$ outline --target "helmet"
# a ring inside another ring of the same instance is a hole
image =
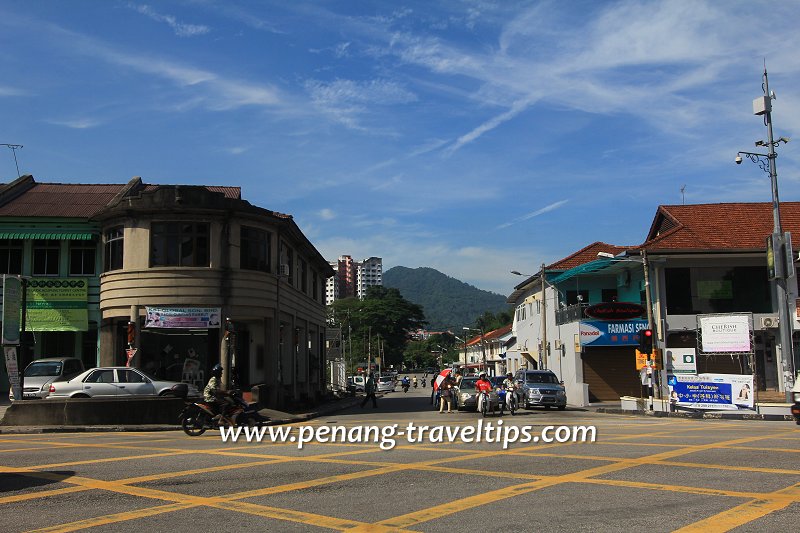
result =
[[[485,372],[481,372],[479,375],[479,378],[486,378],[487,374]]]
[[[512,378],[513,377],[513,373],[509,372],[505,375],[509,378]]]
[[[223,368],[220,364],[216,364],[211,370],[210,374],[215,377],[219,378],[221,377],[223,372]]]

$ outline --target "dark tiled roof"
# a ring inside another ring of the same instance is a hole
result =
[[[112,198],[123,189],[124,184],[74,184],[34,183],[32,187],[19,196],[0,206],[0,216],[39,217],[69,217],[88,218],[101,211]]]
[[[241,187],[225,186],[205,186],[206,189],[213,192],[223,193],[226,198],[235,199],[241,199]],[[148,184],[144,186],[144,190],[148,192],[156,190],[162,186],[157,184]]]
[[[649,251],[677,251],[681,250],[728,251],[764,250],[766,238],[773,230],[772,204],[767,202],[761,203],[735,203],[676,205],[663,205],[658,209],[646,241],[641,247]],[[800,236],[800,202],[780,202],[782,229]]]
[[[598,252],[610,253],[614,255],[621,253],[630,248],[608,244],[603,242],[595,242],[572,254],[546,267],[546,270],[567,270],[598,259]]]

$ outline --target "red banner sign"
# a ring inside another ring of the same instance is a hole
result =
[[[623,320],[640,317],[645,314],[645,308],[639,304],[627,302],[605,302],[590,306],[584,311],[587,316],[598,319],[607,320]]]

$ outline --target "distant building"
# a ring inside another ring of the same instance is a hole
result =
[[[328,279],[326,285],[326,304],[330,305],[335,300],[351,297],[357,297],[362,300],[370,286],[382,286],[382,257],[372,257],[359,261],[354,261],[350,255],[344,255],[329,263],[335,272],[334,276]]]

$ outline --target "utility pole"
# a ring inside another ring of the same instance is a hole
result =
[[[546,279],[545,266],[544,262],[541,267],[540,279],[542,292],[541,305],[541,339],[540,362],[543,362],[542,369],[548,369],[548,352],[547,329],[546,292]]]
[[[777,178],[775,146],[781,143],[788,143],[789,139],[784,137],[774,140],[771,115],[772,101],[776,97],[769,89],[767,71],[765,66],[762,80],[762,88],[764,95],[753,100],[753,111],[755,115],[763,115],[768,134],[768,141],[759,140],[754,144],[758,147],[767,147],[768,154],[739,151],[734,162],[741,164],[743,154],[770,175],[772,197],[773,232],[769,239],[772,244],[767,251],[774,258],[774,275],[776,296],[779,318],[779,330],[780,350],[778,354],[778,374],[784,376],[778,387],[784,387],[787,403],[792,401],[792,389],[795,377],[794,372],[798,363],[794,360],[793,335],[794,312],[792,302],[789,301],[789,283],[795,276],[791,246],[791,235],[782,231]]]

